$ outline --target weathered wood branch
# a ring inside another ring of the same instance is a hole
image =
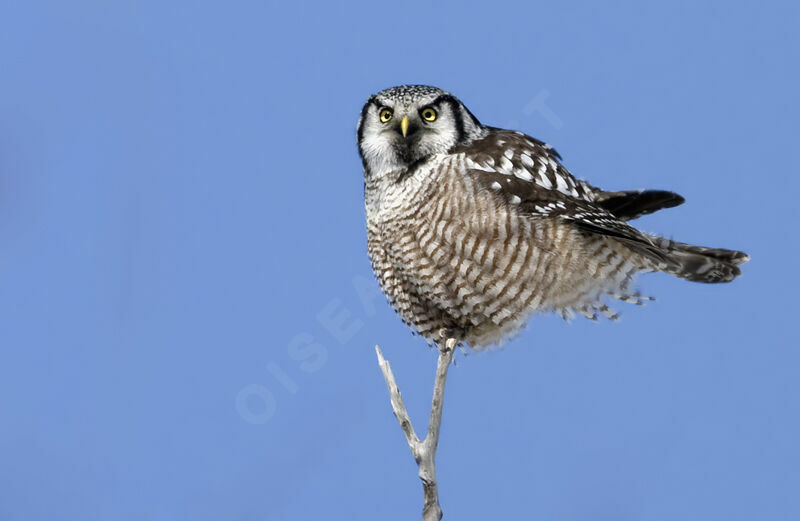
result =
[[[423,521],[439,521],[443,516],[438,497],[438,485],[436,477],[435,458],[440,434],[444,394],[448,370],[452,361],[457,340],[451,338],[446,341],[444,346],[439,347],[440,352],[437,365],[430,416],[427,433],[424,440],[419,440],[403,402],[402,397],[389,363],[384,358],[378,346],[375,347],[379,364],[389,391],[392,409],[406,437],[410,449],[419,469],[418,474],[422,482],[424,503],[422,517]]]

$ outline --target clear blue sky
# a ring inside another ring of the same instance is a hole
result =
[[[797,329],[800,51],[797,2],[556,3],[412,2],[350,5],[253,2],[38,2],[2,2],[0,31],[0,520],[408,520],[420,515],[421,489],[412,458],[394,418],[372,346],[379,342],[394,369],[417,428],[425,428],[436,354],[409,333],[379,294],[366,256],[362,177],[354,136],[358,112],[369,93],[399,83],[431,83],[456,93],[484,123],[517,128],[554,144],[574,173],[608,189],[664,188],[684,194],[687,204],[641,220],[640,226],[681,240],[748,251],[753,259],[733,285],[703,286],[657,274],[641,278],[641,288],[659,299],[642,308],[621,304],[621,323],[566,322],[541,316],[503,350],[457,357],[448,385],[438,467],[445,519],[660,520],[800,520],[800,341]]]

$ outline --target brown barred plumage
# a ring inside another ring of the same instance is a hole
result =
[[[574,178],[560,163],[558,154],[543,143],[520,133],[485,127],[454,97],[433,87],[409,86],[390,89],[373,96],[366,104],[359,123],[359,148],[365,168],[365,193],[369,255],[381,287],[404,322],[430,341],[440,341],[442,335],[454,335],[474,349],[501,342],[519,329],[533,312],[555,311],[568,318],[575,312],[593,319],[602,314],[613,319],[617,315],[602,301],[606,295],[637,304],[645,299],[632,290],[634,277],[640,271],[666,271],[690,280],[717,282],[731,280],[740,273],[737,265],[748,260],[744,253],[696,247],[646,235],[628,225],[625,220],[683,202],[679,195],[661,191],[605,192]],[[434,110],[434,120],[422,119],[423,110]]]

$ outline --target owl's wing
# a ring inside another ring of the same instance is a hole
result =
[[[507,204],[518,207],[520,212],[535,218],[558,218],[568,221],[584,232],[615,238],[630,248],[660,263],[672,263],[649,237],[626,223],[623,217],[617,217],[598,200],[598,195],[606,193],[574,178],[558,161],[559,156],[546,144],[517,132],[493,129],[487,136],[455,151],[464,155],[468,175],[473,175],[485,189],[504,199]]]
[[[591,185],[582,179],[577,181],[590,196],[595,203],[607,210],[617,218],[626,221],[635,219],[644,215],[652,213],[662,209],[674,207],[684,203],[685,199],[677,193],[663,190],[643,190],[605,191]]]

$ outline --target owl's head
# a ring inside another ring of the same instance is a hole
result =
[[[358,144],[366,175],[380,175],[397,170],[406,169],[436,154],[447,152],[459,145],[466,144],[485,133],[485,128],[457,98],[445,91],[431,86],[415,85],[406,85],[386,89],[370,97],[362,109],[358,125]]]

